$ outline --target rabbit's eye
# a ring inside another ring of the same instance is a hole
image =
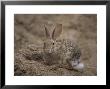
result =
[[[53,44],[54,46],[54,43]]]

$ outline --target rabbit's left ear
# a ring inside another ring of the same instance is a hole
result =
[[[51,38],[48,28],[47,28],[45,24],[44,26],[46,37],[47,38]]]
[[[54,39],[54,40],[58,37],[59,37],[62,31],[62,24],[56,24],[56,25],[52,33],[52,39]]]

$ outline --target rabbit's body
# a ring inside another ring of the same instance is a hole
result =
[[[49,62],[53,61],[57,61],[54,63],[66,64],[70,61],[72,61],[76,62],[77,61],[78,63],[81,55],[81,52],[77,45],[68,39],[60,39],[62,40],[57,40],[54,42],[54,46],[53,44],[49,45],[49,47],[53,46],[52,47],[50,50],[53,52],[49,53],[48,51],[46,56],[51,55],[52,56],[50,60],[52,60]],[[53,60],[51,59],[53,58],[56,57],[58,57]],[[46,53],[44,50],[44,55]]]

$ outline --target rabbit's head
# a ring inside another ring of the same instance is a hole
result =
[[[56,44],[56,40],[60,35],[62,31],[62,24],[55,24],[53,29],[51,30],[48,29],[46,25],[44,25],[45,32],[46,38],[46,40],[44,42],[44,52],[48,53],[52,53],[54,50]],[[48,25],[48,24],[47,23],[47,25]]]

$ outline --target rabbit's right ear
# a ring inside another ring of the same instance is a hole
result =
[[[56,24],[55,29],[53,31],[52,35],[52,39],[56,40],[57,37],[59,37],[62,31],[62,24]]]
[[[46,26],[44,24],[44,27],[46,38],[51,38],[50,35],[50,34]]]

